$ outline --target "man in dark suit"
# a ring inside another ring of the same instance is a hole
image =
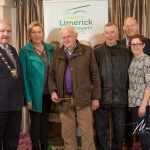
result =
[[[129,45],[131,37],[136,34],[138,29],[138,25],[136,19],[132,17],[130,17],[128,18],[124,21],[124,24],[123,29],[126,35],[126,39],[125,37],[124,39],[120,41],[120,44],[124,46],[129,48],[130,50],[130,43]],[[125,127],[125,138],[123,150],[132,150],[133,142],[133,137],[132,132],[133,134],[134,126],[130,124],[133,123],[132,114],[128,107],[127,106],[126,113],[126,123],[127,125]],[[146,38],[146,41],[144,49],[144,53],[145,53],[150,56],[150,39]]]
[[[10,42],[11,36],[11,25],[5,20],[0,20],[0,150],[2,150],[2,146],[4,150],[17,150],[17,148],[19,140],[21,121],[22,113],[22,107],[24,106],[25,102],[25,96],[23,80],[22,69],[20,61],[16,51],[15,48],[8,44]]]
[[[124,30],[126,37],[127,38],[125,38],[119,42],[121,43],[120,44],[124,46],[129,47],[129,42],[131,37],[136,34],[139,27],[138,26],[136,19],[132,17],[127,18],[124,22],[123,30]],[[146,38],[146,43],[144,49],[144,53],[150,56],[150,39]]]

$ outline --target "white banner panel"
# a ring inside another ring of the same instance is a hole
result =
[[[81,1],[75,0],[77,1],[43,1],[44,5],[44,20],[45,40],[46,42],[50,43],[50,41],[58,41],[62,43],[60,36],[60,28],[67,25],[71,25],[75,27],[77,32],[78,32],[78,38],[79,40],[83,40],[90,41],[92,47],[97,44],[102,43],[104,42],[102,34],[103,32],[103,27],[108,21],[108,0],[91,0]]]

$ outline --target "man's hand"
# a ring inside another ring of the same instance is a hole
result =
[[[93,111],[99,108],[99,100],[92,100],[92,104],[91,107],[92,111]]]
[[[59,98],[58,97],[56,92],[52,92],[51,97],[52,101],[56,103],[59,103],[61,101],[57,99]]]

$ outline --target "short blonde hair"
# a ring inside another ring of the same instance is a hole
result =
[[[27,35],[29,42],[31,40],[30,35],[30,33],[33,27],[37,26],[41,27],[41,28],[43,32],[44,35],[44,30],[42,24],[38,21],[34,21],[30,23],[27,30]]]

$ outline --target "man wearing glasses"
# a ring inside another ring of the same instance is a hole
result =
[[[131,49],[130,46],[130,40],[132,36],[136,34],[139,27],[135,18],[131,17],[127,18],[124,22],[123,30],[124,30],[126,37],[125,39],[124,37],[124,39],[120,41],[120,44],[129,48],[130,49]],[[125,128],[125,138],[123,150],[132,150],[133,142],[133,135],[132,135],[134,127],[132,126],[134,125],[126,125]],[[126,113],[126,124],[130,124],[133,123],[132,115],[131,112],[127,106]],[[146,41],[144,49],[143,48],[144,53],[150,56],[150,39],[146,38]],[[141,45],[137,44],[135,46],[139,47]],[[138,139],[137,140],[138,142]]]

